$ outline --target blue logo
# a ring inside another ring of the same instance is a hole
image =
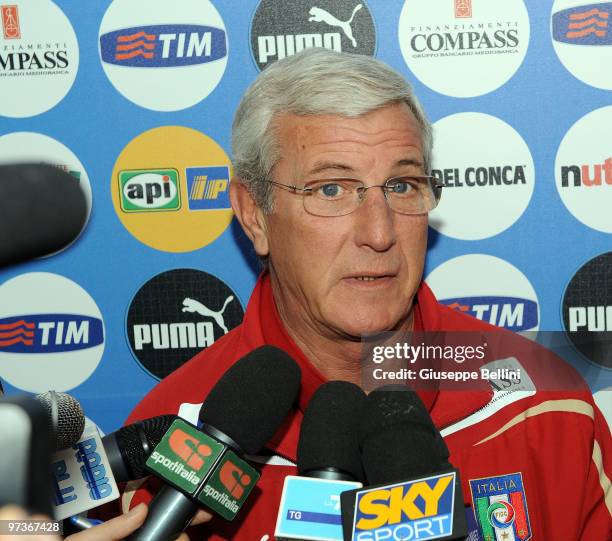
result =
[[[537,303],[531,300],[514,297],[492,296],[475,296],[444,299],[439,302],[461,312],[465,313],[496,326],[503,327],[513,331],[521,331],[535,328],[538,324],[538,308]]]
[[[340,494],[345,491],[360,488],[362,484],[355,482],[325,480],[292,476],[287,476],[285,479],[276,528],[275,537],[280,538],[288,537],[292,538],[342,540],[343,536],[341,516]]]
[[[174,24],[170,25],[157,25],[134,27],[119,30],[100,35],[100,42],[102,62],[123,66],[148,68],[175,67],[202,64],[221,59],[227,55],[226,34],[223,29],[199,25]]]
[[[52,353],[73,351],[91,348],[103,343],[104,337],[102,320],[96,318],[72,314],[37,314],[31,315],[16,316],[0,319],[0,352],[21,353]]]
[[[214,210],[227,209],[231,208],[229,198],[229,166],[217,166],[215,167],[194,167],[186,168],[186,173],[188,196],[189,210]]]
[[[553,40],[570,44],[596,46],[612,44],[612,2],[589,4],[582,6],[569,8],[553,14],[552,19]]]
[[[423,541],[451,535],[453,528],[453,514],[456,474],[453,472],[388,486],[358,491],[356,497],[356,510],[351,539],[409,539],[415,541]]]

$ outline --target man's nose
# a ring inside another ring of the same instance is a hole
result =
[[[384,192],[378,185],[363,192],[361,204],[354,212],[356,220],[356,226],[355,237],[358,245],[368,246],[374,250],[380,252],[387,250],[396,242],[396,234],[394,224],[395,217],[387,202]]]

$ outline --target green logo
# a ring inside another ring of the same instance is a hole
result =
[[[215,469],[197,498],[201,502],[221,516],[228,520],[232,520],[236,515],[251,491],[259,479],[260,475],[254,468],[231,451],[227,451]]]
[[[144,170],[127,170],[119,172],[119,192],[121,208],[124,212],[173,211],[180,209],[181,205],[179,175],[178,171],[174,169],[148,169]]]
[[[201,482],[208,474],[210,470],[224,450],[222,445],[196,428],[183,420],[177,419],[173,423],[146,462],[146,466],[155,474],[188,494],[195,495],[198,487]]]

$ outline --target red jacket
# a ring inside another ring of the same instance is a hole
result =
[[[569,370],[574,386],[562,391],[520,391],[492,396],[492,391],[443,391],[420,394],[451,453],[450,461],[460,472],[465,503],[482,509],[479,497],[504,492],[504,487],[520,473],[519,508],[515,529],[516,539],[540,541],[610,541],[612,531],[612,489],[610,484],[612,445],[609,429],[584,383],[579,383]],[[296,361],[302,370],[302,384],[298,407],[267,447],[277,456],[263,466],[257,495],[253,494],[232,524],[219,518],[189,531],[191,539],[262,541],[272,540],[284,476],[295,473],[296,450],[303,411],[315,390],[325,379],[297,347],[282,325],[275,307],[268,276],[264,275],[258,282],[248,304],[243,323],[160,382],[137,406],[126,423],[166,413],[180,413],[193,422],[201,403],[215,383],[233,362],[265,343],[285,349]],[[415,330],[440,331],[497,331],[501,338],[497,345],[501,358],[514,357],[530,375],[537,390],[544,378],[558,375],[558,368],[548,371],[553,355],[537,345],[439,304],[426,284],[421,284],[415,305]],[[149,480],[128,485],[122,500],[124,509],[150,500],[157,486],[156,481]]]

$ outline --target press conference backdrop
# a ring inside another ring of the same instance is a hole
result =
[[[424,105],[435,128],[434,174],[446,185],[440,206],[430,215],[430,246],[425,273],[439,300],[481,319],[519,331],[559,331],[574,363],[585,377],[612,422],[612,363],[610,349],[587,350],[576,339],[588,330],[596,339],[610,338],[612,317],[612,2],[583,0],[527,1],[451,0],[106,0],[84,3],[78,0],[0,0],[0,162],[49,162],[69,172],[84,189],[91,209],[87,224],[76,242],[56,255],[0,270],[0,376],[8,392],[69,391],[81,402],[88,416],[107,432],[116,429],[139,400],[163,377],[239,324],[257,275],[257,263],[231,212],[228,197],[231,119],[243,92],[260,71],[284,56],[313,45],[378,57],[407,76]]]

